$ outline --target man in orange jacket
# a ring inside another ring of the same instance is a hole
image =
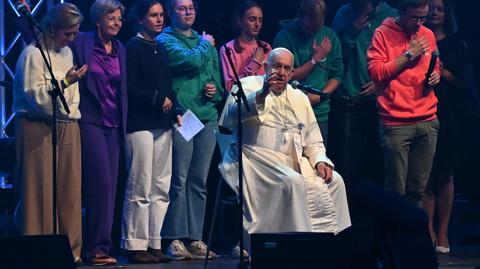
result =
[[[433,33],[423,25],[429,13],[429,0],[401,0],[398,5],[399,17],[386,19],[379,28],[375,31],[371,46],[367,51],[368,69],[372,79],[377,85],[377,103],[382,124],[381,133],[381,141],[385,159],[386,188],[395,191],[417,206],[422,206],[424,192],[431,168],[439,125],[436,115],[437,105],[437,99],[432,89],[440,81],[439,62],[432,62],[436,66],[431,74],[426,74],[431,61],[436,59],[433,54],[437,53],[436,41]]]

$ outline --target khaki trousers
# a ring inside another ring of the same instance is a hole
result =
[[[19,202],[16,209],[15,216],[16,223],[23,235],[53,234],[52,215],[52,159],[51,136],[51,123],[47,120],[19,117],[16,121],[15,131],[16,143],[16,186],[19,193]],[[58,134],[57,163],[57,220],[58,234],[64,234],[68,236],[74,257],[80,257],[82,240],[81,231],[81,153],[79,128],[77,122],[58,122],[57,127]]]
[[[437,136],[439,128],[439,123],[438,118],[434,120],[412,124],[396,126],[382,126],[381,131],[381,138],[384,154],[386,178],[385,187],[401,195],[408,201],[422,208],[424,194],[432,166],[436,145]]]

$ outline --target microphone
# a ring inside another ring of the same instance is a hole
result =
[[[29,9],[24,3],[18,2],[16,6],[16,8],[17,12],[30,22],[31,24],[40,29],[42,28],[40,26],[37,22],[33,17],[31,11],[30,13]]]
[[[294,80],[290,83],[293,88],[303,90],[309,93],[311,93],[319,95],[325,98],[330,96],[321,90],[316,89],[308,85],[302,84],[299,82],[295,80]]]
[[[431,87],[428,82],[429,78],[433,72],[438,58],[439,56],[439,52],[436,50],[431,53],[431,57],[427,72],[425,75],[424,87],[423,91],[423,95],[425,96],[427,95],[429,90]]]

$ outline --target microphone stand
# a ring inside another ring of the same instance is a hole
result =
[[[240,234],[239,245],[240,248],[239,261],[237,268],[242,269],[246,268],[246,266],[243,255],[244,247],[244,242],[243,233],[244,229],[243,222],[243,160],[242,156],[243,148],[243,138],[242,113],[242,101],[244,105],[247,112],[249,112],[250,108],[247,101],[246,96],[232,60],[231,49],[224,45],[230,67],[231,67],[235,78],[234,84],[236,84],[238,88],[237,93],[230,93],[236,98],[237,106],[237,135],[238,157],[239,166],[238,169],[239,191],[240,225],[240,229],[239,234]]]
[[[54,75],[51,64],[48,60],[44,52],[36,34],[35,29],[35,24],[33,20],[29,20],[29,27],[34,37],[36,43],[36,47],[40,50],[41,55],[51,77],[51,82],[53,89],[48,92],[51,97],[52,107],[52,125],[51,129],[52,135],[51,141],[52,143],[52,207],[53,229],[53,234],[56,235],[58,234],[57,223],[57,121],[56,123],[57,117],[56,113],[57,107],[57,97],[59,97],[62,105],[64,108],[67,114],[70,114],[70,110],[63,94],[60,86]],[[40,32],[45,35],[44,31],[39,27],[37,27]]]
[[[240,230],[239,232],[240,236],[239,241],[240,252],[239,263],[237,266],[238,269],[246,269],[246,264],[243,257],[244,247],[243,232],[244,228],[243,223],[243,168],[242,151],[243,139],[242,120],[242,101],[244,105],[247,112],[251,111],[249,106],[241,83],[232,59],[231,53],[231,49],[224,45],[229,64],[232,69],[235,79],[233,83],[237,85],[238,89],[236,93],[232,92],[231,91],[231,95],[234,96],[237,104],[237,109],[238,113],[237,118],[237,134],[238,156],[239,168],[238,166],[239,188],[240,226]],[[213,220],[210,231],[209,238],[209,243],[207,247],[207,251],[205,257],[204,268],[207,268],[209,251],[210,242],[211,240],[213,227],[215,223],[216,214],[217,208],[218,198],[220,194],[221,184],[221,180],[217,190],[217,196],[213,216]]]

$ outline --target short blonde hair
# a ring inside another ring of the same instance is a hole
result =
[[[94,25],[102,19],[104,15],[111,13],[119,9],[121,10],[122,16],[123,16],[125,9],[125,8],[119,1],[115,0],[97,0],[91,5],[90,10],[90,15],[92,24]]]

